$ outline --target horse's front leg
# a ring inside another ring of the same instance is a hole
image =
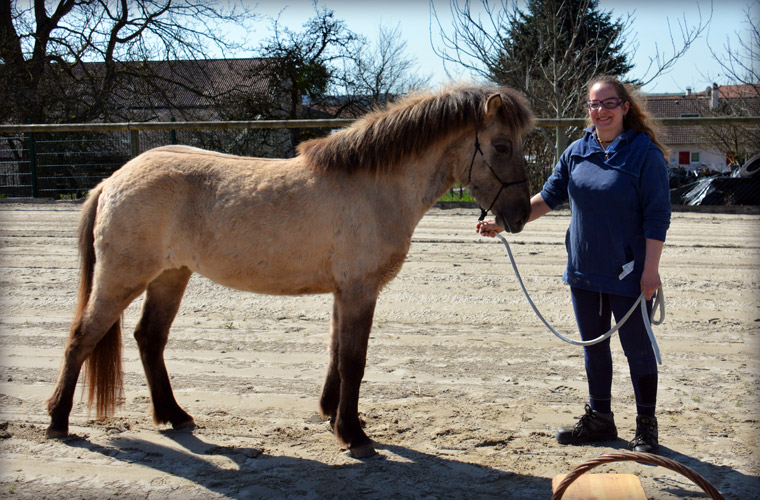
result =
[[[348,446],[351,457],[364,458],[376,454],[372,442],[363,431],[358,416],[358,405],[359,391],[365,368],[367,348],[377,296],[375,292],[370,293],[336,294],[335,310],[337,317],[334,321],[337,325],[337,369],[339,380],[339,397],[337,411],[334,420],[334,431],[337,438]],[[326,390],[329,395],[334,390],[335,380],[328,371]]]
[[[338,300],[335,296],[332,315],[329,356],[329,360],[326,377],[320,401],[320,411],[323,417],[329,419],[331,426],[334,426],[337,413],[340,396],[340,377],[338,369],[339,351],[339,323]]]

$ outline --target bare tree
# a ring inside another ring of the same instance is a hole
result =
[[[224,52],[234,50],[240,46],[227,38],[225,29],[232,25],[244,26],[255,17],[244,7],[227,9],[207,0],[121,0],[117,2],[102,0],[61,0],[57,2],[0,0],[0,60],[4,67],[0,75],[0,92],[5,103],[0,118],[3,122],[40,123],[60,121],[86,121],[104,117],[113,90],[127,78],[166,78],[166,75],[152,75],[148,65],[122,64],[128,61],[170,60],[201,60],[212,46]]]
[[[280,24],[279,17],[271,20],[271,36],[262,43],[258,51],[261,56],[269,59],[263,71],[276,90],[277,95],[263,113],[273,117],[294,119],[312,117],[312,110],[319,109],[326,100],[330,88],[343,78],[338,72],[355,55],[356,43],[361,37],[348,29],[344,21],[336,18],[334,12],[318,5],[314,0],[313,5],[315,13],[302,27],[301,31],[296,31]],[[293,146],[315,134],[315,130],[290,129]]]
[[[334,12],[319,5],[314,1],[315,14],[297,31],[281,25],[278,19],[272,19],[271,36],[260,46],[259,53],[270,58],[266,70],[272,82],[276,82],[288,95],[284,100],[272,101],[269,112],[282,118],[298,118],[319,116],[354,117],[411,90],[424,87],[428,84],[429,78],[417,76],[416,60],[406,55],[406,42],[401,39],[399,26],[391,29],[379,25],[377,41],[373,42],[349,29],[343,20],[337,19]],[[294,142],[299,142],[315,131],[294,131]]]
[[[557,80],[569,78],[573,82],[579,80],[574,75],[580,73],[584,76],[607,72],[624,76],[633,68],[628,63],[638,51],[636,39],[630,39],[635,17],[631,14],[615,19],[607,12],[598,10],[598,0],[529,0],[527,13],[520,10],[515,2],[510,6],[509,0],[481,0],[479,8],[474,8],[470,0],[450,0],[451,25],[446,28],[442,25],[434,4],[431,0],[431,13],[441,39],[436,43],[431,33],[431,43],[435,52],[445,62],[463,68],[477,77],[507,84],[519,89],[538,104],[549,98],[534,87],[543,81],[551,81],[554,89]],[[675,34],[668,19],[670,48],[658,46],[640,76],[632,82],[643,87],[669,71],[708,27],[712,15],[705,21],[697,5],[698,22],[689,25],[685,17],[677,21],[679,35]],[[549,117],[564,116],[562,109],[574,111],[573,107],[554,104],[545,109],[538,107],[539,116]]]
[[[482,0],[480,11],[474,10],[470,0],[452,0],[450,6],[453,20],[451,33],[443,29],[438,21],[443,46],[433,47],[445,61],[462,66],[481,78],[514,87],[526,94],[539,117],[553,117],[573,116],[582,98],[583,84],[592,75],[603,71],[624,75],[631,67],[622,51],[630,20],[612,19],[610,14],[598,10],[598,0],[530,0],[525,12],[503,0],[496,7],[488,0]],[[437,13],[433,10],[434,19],[438,20]]]
[[[537,116],[544,118],[574,117],[582,113],[586,92],[584,85],[594,75],[600,73],[624,75],[632,68],[623,47],[631,18],[612,18],[611,14],[598,10],[598,0],[529,0],[526,12],[503,0],[495,5],[488,0],[482,0],[479,9],[474,9],[470,1],[451,0],[452,27],[449,32],[440,25],[442,45],[434,49],[444,60],[464,67],[481,78],[518,89],[525,94]],[[575,128],[542,129],[535,131],[526,138],[526,149],[532,160],[530,168],[531,188],[540,187],[552,164],[577,132]],[[433,7],[433,18],[439,19]]]
[[[685,14],[674,22],[678,29],[678,33],[674,32],[673,25],[670,19],[667,19],[669,40],[668,47],[655,43],[655,52],[648,57],[648,65],[644,68],[635,68],[641,76],[634,81],[640,86],[646,86],[659,77],[669,72],[681,57],[685,55],[695,41],[705,33],[712,21],[713,5],[711,0],[709,12],[706,20],[698,3],[696,5],[697,23],[690,23],[687,19]],[[629,47],[632,59],[638,51],[638,42],[634,39]],[[631,17],[632,21],[636,18]]]
[[[754,0],[746,5],[745,10],[744,32],[734,31],[734,40],[727,36],[722,48],[722,52],[707,44],[714,60],[718,62],[728,80],[733,83],[738,84],[757,85],[760,81],[760,21],[758,17],[760,13],[760,0]]]
[[[477,77],[516,88],[525,94],[537,116],[543,118],[564,118],[584,115],[585,84],[594,75],[604,73],[626,77],[632,69],[630,62],[638,46],[629,39],[634,18],[631,14],[616,18],[598,8],[598,0],[528,0],[525,11],[505,0],[495,1],[483,0],[476,6],[469,0],[450,0],[451,25],[444,28],[431,0],[432,17],[440,33],[440,42],[431,41],[436,52],[444,62],[466,70]],[[540,187],[560,154],[579,131],[572,126],[553,129],[541,128],[526,136],[525,149],[530,158],[529,173],[532,190]],[[630,82],[642,86],[668,71],[707,27],[700,14],[696,25],[679,22],[681,37],[677,44],[671,31],[671,51],[655,53],[641,79]]]
[[[343,81],[338,84],[334,93],[341,96],[333,110],[334,116],[355,116],[363,114],[375,107],[390,102],[399,96],[407,94],[411,91],[420,90],[429,86],[430,76],[421,76],[417,70],[417,59],[406,54],[407,44],[402,38],[399,24],[392,28],[379,25],[377,41],[373,45],[362,39],[356,41],[361,46],[354,52],[355,56],[347,62],[347,66],[343,71]]]
[[[723,44],[721,51],[708,44],[713,59],[717,61],[724,73],[725,81],[723,86],[714,85],[707,91],[711,97],[709,109],[704,110],[705,116],[760,116],[760,28],[758,15],[760,8],[760,0],[754,0],[746,5],[744,28],[741,32],[735,30],[733,38],[727,37]],[[760,153],[760,126],[747,126],[743,127],[727,125],[719,126],[702,127],[701,131],[704,142],[713,146],[720,151],[724,151],[732,163],[742,164],[751,157]]]

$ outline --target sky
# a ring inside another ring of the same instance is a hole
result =
[[[700,10],[703,23],[713,14],[709,27],[670,71],[644,86],[642,90],[648,93],[683,93],[689,88],[700,92],[713,83],[724,84],[729,83],[719,65],[710,54],[709,48],[722,53],[728,39],[734,47],[738,36],[748,37],[746,9],[750,8],[755,20],[760,18],[760,0],[648,0],[599,0],[600,10],[611,12],[613,18],[633,16],[633,21],[627,38],[628,42],[638,46],[633,60],[634,68],[628,76],[642,80],[648,79],[654,73],[645,71],[651,58],[658,54],[668,56],[673,54],[672,39],[677,45],[682,36],[679,25],[693,26],[700,22]],[[388,0],[376,1],[342,0],[320,0],[319,5],[334,11],[336,18],[344,20],[348,28],[373,40],[380,25],[389,28],[399,27],[401,37],[407,44],[406,55],[415,58],[422,76],[431,76],[430,82],[433,87],[449,82],[450,76],[456,79],[471,79],[473,74],[457,72],[455,66],[447,65],[451,75],[445,73],[441,60],[431,47],[430,8],[428,0]],[[280,15],[280,23],[296,31],[315,13],[311,0],[258,0],[255,12],[271,16]],[[436,8],[444,26],[449,12],[449,0],[435,0]],[[256,25],[257,31],[251,35],[252,39],[266,37],[268,24],[263,22]],[[432,35],[433,40],[440,43],[436,27]],[[478,0],[471,0],[473,6],[481,4]]]

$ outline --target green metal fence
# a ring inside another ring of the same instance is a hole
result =
[[[119,123],[24,125],[0,125],[0,198],[74,198],[83,196],[101,180],[107,177],[132,157],[153,147],[170,144],[186,144],[239,154],[254,156],[282,156],[281,137],[273,132],[289,129],[311,129],[325,131],[350,125],[354,121],[349,119],[329,119],[325,120],[286,120]],[[730,125],[742,127],[757,127],[760,123],[760,117],[690,117],[659,119],[661,126],[711,126]],[[555,128],[582,127],[586,123],[583,118],[565,119],[537,119],[536,126]]]
[[[97,123],[93,124],[9,125],[0,125],[0,197],[10,198],[67,197],[80,197],[134,156],[153,147],[170,144],[184,144],[251,156],[281,156],[286,138],[272,133],[286,129],[331,129],[348,125],[353,120],[263,120],[257,121],[202,122]]]

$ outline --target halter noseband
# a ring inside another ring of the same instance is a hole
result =
[[[484,209],[478,204],[481,210],[481,214],[478,220],[480,221],[484,220],[487,214],[491,210],[504,189],[507,187],[527,182],[527,178],[519,181],[507,182],[502,181],[488,161],[484,159],[485,164],[486,164],[491,172],[501,185],[500,189],[487,209]],[[477,133],[476,132],[474,150],[469,169],[468,180],[468,186],[470,185],[472,172],[477,152],[484,156],[479,142]]]

